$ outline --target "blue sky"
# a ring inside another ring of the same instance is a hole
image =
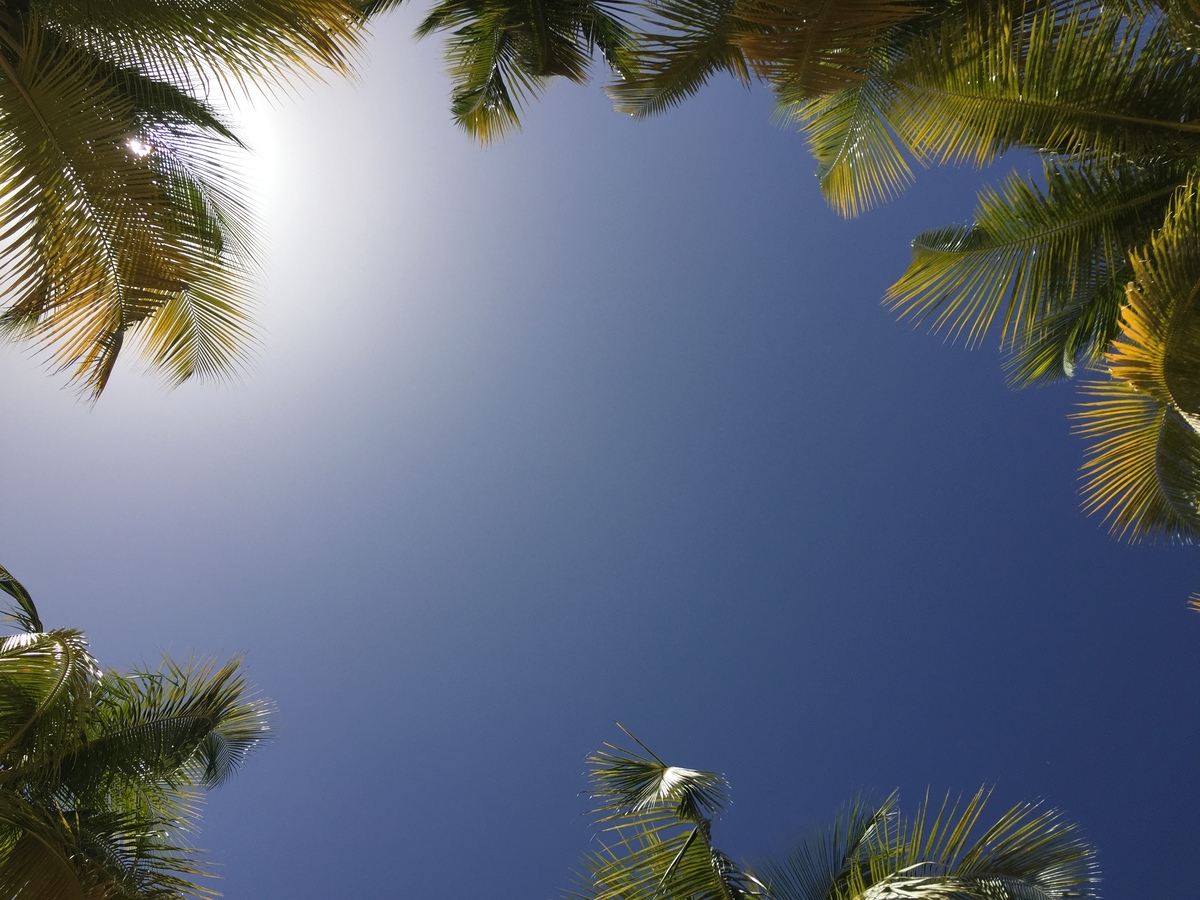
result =
[[[824,207],[801,137],[771,125],[769,97],[722,84],[664,118],[641,123],[613,114],[598,88],[557,87],[527,114],[525,132],[482,150],[451,126],[437,42],[412,43],[413,11],[381,21],[356,84],[318,85],[248,121],[265,242],[261,351],[241,384],[165,390],[127,364],[94,409],[79,402],[23,348],[0,348],[6,438],[0,445],[4,564],[33,591],[47,623],[84,628],[110,666],[172,655],[245,653],[252,678],[277,704],[278,738],[211,800],[199,840],[221,868],[226,897],[556,897],[592,833],[583,817],[583,757],[625,724],[669,762],[725,772],[735,801],[715,834],[739,858],[780,851],[862,788],[915,805],[924,794],[996,784],[996,811],[1022,799],[1045,800],[1078,821],[1100,850],[1107,898],[1187,896],[1198,802],[1200,618],[1184,602],[1200,581],[1194,548],[1120,545],[1078,511],[1077,474],[1084,443],[1070,433],[1073,387],[1010,393],[992,347],[969,352],[894,320],[878,303],[919,230],[968,218],[978,174],[927,172],[901,201],[848,223]]]

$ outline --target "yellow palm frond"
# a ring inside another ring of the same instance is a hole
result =
[[[0,290],[9,303],[3,318],[8,327],[47,346],[53,364],[95,395],[104,388],[128,331],[186,300],[191,307],[213,307],[230,312],[216,324],[209,350],[198,354],[182,348],[195,340],[176,331],[169,353],[153,329],[146,333],[147,348],[173,381],[231,366],[249,336],[246,289],[252,263],[247,236],[252,228],[237,180],[227,165],[229,141],[175,91],[173,109],[146,103],[153,84],[137,74],[105,65],[85,50],[64,41],[33,15],[0,56],[0,213],[4,241],[0,256]]]

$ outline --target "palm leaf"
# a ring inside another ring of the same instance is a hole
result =
[[[896,794],[879,805],[869,805],[859,798],[837,816],[832,824],[801,843],[782,859],[770,861],[756,867],[756,873],[768,886],[772,900],[828,900],[854,895],[870,882],[872,860],[878,857],[880,847],[889,855],[894,842],[889,835],[896,822]]]
[[[0,566],[0,589],[14,598],[17,602],[18,608],[10,612],[9,618],[17,623],[27,632],[43,632],[43,626],[35,605],[30,595],[23,585],[12,576],[5,567]]]
[[[646,900],[663,897],[691,898],[695,900],[735,900],[761,896],[761,884],[711,844],[711,816],[719,812],[727,802],[727,786],[723,778],[715,773],[668,765],[626,730],[641,751],[630,751],[610,744],[588,757],[590,789],[598,822],[605,824],[608,840],[602,848],[584,856],[584,872],[578,876],[576,888],[567,894],[578,900]]]
[[[1195,243],[1200,230],[1200,201],[1195,183],[1176,198],[1166,225],[1153,237],[1145,251],[1132,257],[1134,280],[1127,290],[1127,305],[1121,313],[1121,332],[1107,357],[1113,382],[1089,385],[1087,391],[1094,398],[1079,415],[1081,432],[1096,440],[1085,466],[1085,508],[1104,513],[1116,532],[1138,539],[1155,535],[1188,540],[1200,535],[1200,376],[1200,303],[1200,252]]]
[[[756,73],[774,87],[782,103],[790,104],[858,84],[873,67],[880,52],[891,47],[894,27],[927,15],[927,4],[908,0],[741,0],[736,7],[737,20],[745,24],[734,39]]]
[[[888,74],[889,60],[887,54],[877,53],[857,82],[802,102],[781,102],[781,112],[786,119],[800,124],[818,165],[818,175],[822,192],[828,202],[843,216],[854,217],[874,206],[898,196],[914,179],[913,173],[897,144],[888,122],[895,91],[893,82]]]
[[[634,33],[628,66],[621,70],[619,79],[605,88],[618,111],[641,117],[664,112],[693,95],[717,72],[729,72],[744,84],[751,83],[751,71],[737,40],[747,29],[748,25],[737,18],[737,0],[659,0],[646,9],[648,22]]]
[[[1065,8],[1053,4],[1021,17],[1003,5],[994,9],[985,4],[974,14],[944,19],[941,27],[911,42],[894,73],[899,90],[894,120],[900,138],[927,162],[968,160],[983,166],[1012,146],[1027,146],[1065,154],[1136,155],[1196,146],[1200,125],[1192,116],[1200,96],[1200,69],[1161,18],[1139,22],[1099,6],[1072,3]]]
[[[54,363],[95,395],[103,389],[128,332],[172,301],[189,300],[193,308],[214,309],[223,315],[193,318],[209,330],[181,336],[177,328],[165,338],[151,330],[146,336],[146,350],[174,380],[231,368],[248,336],[245,292],[249,269],[248,216],[226,164],[227,133],[206,108],[172,88],[93,60],[86,52],[63,43],[31,17],[20,44],[11,44],[13,57],[0,61],[0,171],[8,175],[0,186],[0,216],[5,244],[0,257],[0,282],[12,303],[3,318],[9,327],[48,346]]]
[[[1170,159],[1143,166],[1102,165],[1089,160],[1045,159],[1045,189],[1014,174],[997,189],[988,187],[980,195],[974,224],[926,232],[914,241],[912,262],[902,277],[889,289],[884,301],[895,311],[976,346],[994,326],[999,330],[1002,347],[1041,354],[1048,341],[1064,370],[1075,365],[1067,347],[1086,347],[1107,338],[1115,324],[1112,291],[1131,275],[1126,252],[1161,223],[1174,193],[1186,178],[1186,168]],[[1075,333],[1075,323],[1091,320],[1092,333]],[[1109,313],[1105,320],[1096,320],[1100,311]]]
[[[272,91],[285,88],[287,79],[297,74],[319,74],[323,68],[346,74],[362,38],[362,15],[349,0],[240,0],[236,3],[199,4],[185,0],[124,0],[120,3],[96,3],[89,0],[37,0],[34,7],[39,16],[69,44],[117,66],[134,68],[149,76],[170,82],[201,97],[212,84],[243,93],[252,85]]]

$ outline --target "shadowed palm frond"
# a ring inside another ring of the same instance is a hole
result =
[[[736,39],[748,26],[737,18],[737,0],[663,0],[647,8],[647,22],[633,34],[628,66],[620,70],[620,78],[605,88],[618,111],[640,117],[662,113],[692,96],[717,72],[729,72],[746,86],[751,83],[751,69]]]
[[[0,566],[0,589],[17,601],[17,607],[10,610],[8,617],[11,621],[15,621],[26,632],[36,633],[44,630],[36,607],[30,595],[23,585],[2,566]]]
[[[757,75],[770,83],[785,106],[859,84],[872,69],[878,56],[893,45],[894,27],[927,15],[928,4],[914,0],[740,0],[736,7],[736,17],[743,25],[735,40]]]
[[[756,873],[768,886],[772,900],[825,900],[853,896],[870,882],[873,860],[889,858],[895,843],[893,832],[897,821],[895,794],[879,805],[869,804],[858,798],[839,814],[832,824],[811,837],[785,856],[756,867]]]

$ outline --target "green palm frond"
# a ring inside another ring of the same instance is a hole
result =
[[[863,77],[851,86],[831,91],[811,100],[781,104],[781,112],[785,119],[798,123],[808,139],[810,149],[818,164],[818,175],[822,192],[829,204],[843,216],[854,217],[874,206],[896,197],[914,181],[914,175],[889,126],[889,111],[895,95],[895,87],[888,73],[890,60],[886,53],[876,53],[872,63],[866,66]]]
[[[1114,535],[1133,541],[1161,538],[1189,541],[1200,535],[1200,519],[1195,498],[1200,497],[1200,437],[1174,408],[1121,382],[1088,382],[1080,388],[1088,399],[1077,414],[1077,432],[1093,441],[1082,470],[1084,511],[1101,514]]]
[[[91,708],[94,685],[99,673],[82,634],[68,629],[41,633],[21,633],[0,638],[0,785],[18,778],[22,770],[43,765],[54,759],[61,745],[62,734],[74,734],[80,729]]]
[[[0,566],[0,589],[17,601],[17,608],[10,610],[8,618],[18,624],[27,632],[40,632],[44,630],[38,612],[30,594],[18,580],[2,566]]]
[[[717,72],[729,72],[745,85],[751,82],[751,69],[736,39],[747,31],[747,24],[737,18],[737,0],[660,0],[646,9],[648,22],[635,32],[628,66],[621,70],[619,79],[605,88],[619,111],[639,118],[664,112],[693,95]]]
[[[228,133],[207,108],[173,88],[94,60],[87,52],[63,42],[31,16],[18,43],[10,43],[0,65],[0,211],[4,248],[0,260],[0,282],[10,303],[3,319],[8,327],[49,347],[53,362],[95,395],[103,389],[128,332],[140,325],[145,353],[173,381],[233,368],[250,336],[246,292],[252,264],[248,237],[252,228],[236,178],[228,166]],[[143,324],[165,308],[164,318],[149,329]]]
[[[244,92],[251,85],[273,91],[285,88],[288,78],[297,75],[319,75],[323,69],[346,74],[363,38],[361,12],[348,0],[240,0],[236,3],[200,4],[186,0],[124,0],[120,3],[96,3],[89,0],[36,0],[35,11],[65,42],[103,60],[167,81],[203,97],[211,84]]]
[[[1160,18],[1140,22],[1091,4],[1071,4],[1065,16],[1055,4],[1025,16],[1015,16],[1005,5],[943,20],[941,27],[909,43],[894,73],[900,89],[893,119],[899,135],[914,153],[930,163],[968,160],[982,167],[1010,147],[1025,146],[1065,154],[1160,155],[1171,147],[1193,152],[1200,137],[1200,66]]]
[[[676,818],[688,821],[697,821],[718,816],[728,803],[728,784],[720,774],[667,765],[633,735],[618,725],[641,748],[641,752],[631,751],[606,742],[603,749],[595,752],[588,757],[590,796],[595,803],[594,811],[612,817],[664,810]]]
[[[457,122],[481,142],[493,141],[519,125],[519,112],[526,102],[543,91],[551,78],[559,76],[578,83],[585,82],[593,51],[597,47],[612,61],[619,59],[630,36],[616,10],[625,4],[617,0],[441,0],[417,27],[418,38],[440,31],[450,31],[445,56],[453,83],[452,112]]]
[[[1143,240],[1162,221],[1174,193],[1187,177],[1186,167],[1169,159],[1150,165],[1103,165],[1091,160],[1045,158],[1045,188],[1014,174],[998,188],[987,188],[981,193],[974,224],[929,231],[914,240],[912,261],[907,271],[888,291],[884,302],[899,313],[976,346],[994,326],[999,331],[1001,346],[1031,356],[1050,348],[1050,358],[1037,361],[1046,367],[1056,364],[1068,372],[1075,362],[1071,350],[1102,344],[1116,324],[1112,295],[1132,274],[1127,258],[1128,248]],[[1090,334],[1074,331],[1078,322],[1093,322]]]
[[[63,898],[212,898],[215,893],[194,881],[209,872],[185,839],[198,817],[200,793],[225,781],[255,746],[269,734],[266,702],[253,698],[238,662],[177,664],[167,660],[156,670],[101,674],[79,632],[55,631],[46,633],[23,632],[0,639],[0,896],[36,900]]]

